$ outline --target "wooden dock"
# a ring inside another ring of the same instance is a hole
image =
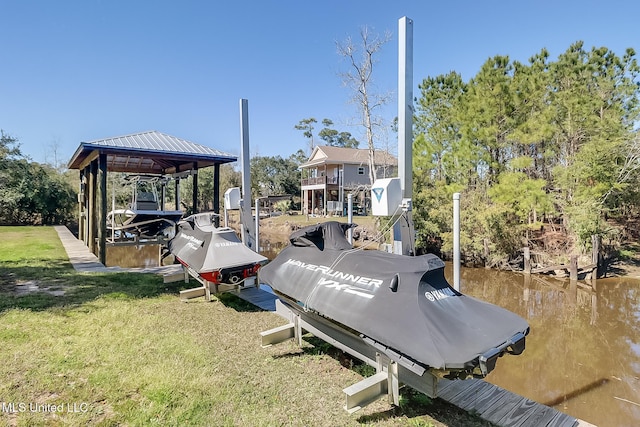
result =
[[[259,287],[246,287],[239,290],[231,291],[235,295],[244,300],[266,311],[270,311],[275,312],[276,308],[276,301],[278,297],[270,291],[263,289],[264,284]]]
[[[136,268],[107,267],[99,261],[98,257],[90,252],[89,248],[81,241],[76,238],[66,226],[54,226],[55,229],[64,247],[70,262],[76,271],[83,272],[131,272],[144,273],[167,274],[175,274],[182,271],[181,265],[173,265],[156,267]]]
[[[510,427],[588,427],[593,425],[536,402],[513,393],[480,379],[475,379],[451,381],[444,379],[438,383],[438,397],[466,411],[473,411],[483,419],[499,426]]]
[[[443,379],[438,382],[437,389],[438,398],[442,399],[464,410],[475,412],[483,419],[502,427],[595,427],[591,424],[575,418],[554,409],[518,395],[482,380],[476,379],[451,381]],[[176,275],[178,266],[143,269],[121,269],[117,267],[105,267],[98,260],[80,240],[79,242],[65,226],[54,227],[58,233],[72,264],[77,271],[86,272],[108,272],[129,271],[153,273],[164,273],[174,271]],[[267,286],[243,288],[232,292],[242,299],[266,311],[275,312],[277,296],[270,291]]]

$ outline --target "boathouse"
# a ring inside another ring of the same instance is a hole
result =
[[[68,168],[80,170],[80,185],[78,197],[79,229],[79,237],[98,258],[103,265],[106,260],[107,224],[107,172],[123,172],[131,174],[154,174],[177,179],[175,189],[176,195],[175,200],[179,201],[179,180],[191,176],[193,177],[193,207],[197,207],[197,175],[199,169],[214,166],[214,187],[212,197],[214,210],[217,214],[220,199],[219,178],[220,164],[237,161],[237,157],[231,154],[157,131],[149,131],[83,142],[79,146],[68,163]]]

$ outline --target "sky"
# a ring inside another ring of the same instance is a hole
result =
[[[236,155],[240,154],[240,99],[248,99],[250,152],[254,155],[286,157],[307,146],[307,139],[294,127],[302,118],[315,117],[318,131],[324,118],[330,118],[337,130],[350,132],[364,142],[363,129],[353,124],[359,114],[340,76],[351,66],[337,54],[336,43],[351,37],[356,41],[363,26],[373,34],[391,33],[391,40],[382,48],[373,72],[373,91],[392,94],[391,102],[378,113],[389,122],[397,115],[398,22],[404,15],[413,21],[413,96],[419,95],[418,84],[426,77],[456,71],[468,82],[488,58],[499,54],[523,62],[546,47],[553,61],[575,41],[583,40],[586,48],[605,46],[621,56],[629,46],[640,52],[640,3],[636,0],[473,1],[381,0],[270,1],[266,0],[225,1],[183,0],[0,0],[0,130],[19,140],[21,150],[35,162],[67,163],[81,142],[155,130]],[[394,149],[394,133],[382,137]]]

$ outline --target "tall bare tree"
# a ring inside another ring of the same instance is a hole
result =
[[[391,95],[378,93],[374,90],[372,76],[378,53],[387,42],[391,40],[391,32],[386,32],[381,36],[377,34],[372,34],[366,26],[360,29],[360,39],[356,42],[350,36],[343,42],[336,42],[338,54],[348,61],[350,67],[349,71],[340,73],[344,85],[352,91],[352,100],[356,105],[360,114],[360,125],[364,126],[369,156],[369,177],[372,185],[376,177],[376,171],[374,159],[375,151],[376,128],[383,127],[383,119],[375,115],[377,109],[389,102]]]

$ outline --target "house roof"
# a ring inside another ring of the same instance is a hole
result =
[[[300,167],[305,168],[311,167],[323,164],[351,164],[364,165],[368,164],[368,149],[358,149],[328,146],[316,146],[313,151],[307,162],[303,163]],[[374,153],[374,163],[377,165],[397,165],[397,158],[386,151],[376,150]]]
[[[236,161],[237,157],[228,153],[156,131],[148,131],[139,133],[84,142],[81,142],[68,164],[69,169],[82,169],[100,153],[105,153],[107,157],[107,170],[117,172],[140,173],[173,173],[193,169],[195,164],[199,168]]]

